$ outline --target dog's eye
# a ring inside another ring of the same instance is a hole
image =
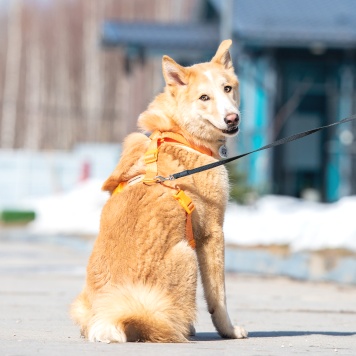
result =
[[[224,89],[225,92],[227,93],[231,92],[232,88],[231,86],[225,86]]]
[[[202,95],[199,99],[203,101],[207,101],[210,100],[209,96],[207,95]]]

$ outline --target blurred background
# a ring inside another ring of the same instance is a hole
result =
[[[356,0],[129,0],[0,0],[0,228],[8,233],[8,227],[32,220],[26,231],[31,234],[79,236],[86,235],[95,236],[98,229],[100,210],[108,196],[100,192],[100,185],[113,169],[119,158],[122,140],[129,133],[135,131],[138,116],[164,85],[161,70],[161,56],[167,53],[183,66],[210,60],[222,39],[233,38],[232,57],[240,81],[242,119],[240,135],[231,146],[231,153],[250,151],[279,138],[340,120],[356,112]],[[342,251],[342,257],[349,265],[347,277],[334,277],[336,261],[316,262],[317,272],[306,272],[303,256],[291,262],[301,279],[316,276],[356,283],[356,227],[353,219],[356,209],[356,123],[349,123],[334,129],[326,130],[306,139],[246,157],[230,168],[233,200],[239,202],[228,207],[225,229],[228,244],[244,246],[276,246],[285,258],[285,251]],[[242,268],[234,264],[237,256],[232,252],[226,260],[232,270]],[[266,262],[258,268],[263,271],[273,263],[264,255]],[[236,221],[242,233],[236,234]]]

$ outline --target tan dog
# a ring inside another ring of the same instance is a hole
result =
[[[147,172],[143,158],[152,140],[140,133],[133,133],[126,138],[121,159],[114,172],[104,184],[103,188],[112,194],[102,212],[100,232],[88,264],[86,286],[72,306],[71,315],[81,329],[82,334],[91,341],[112,342],[140,341],[163,342],[183,342],[194,333],[194,322],[196,318],[196,300],[197,270],[199,266],[209,311],[214,325],[221,336],[229,338],[247,338],[247,332],[242,328],[231,324],[226,307],[224,272],[224,239],[222,229],[229,188],[226,168],[221,167],[186,177],[174,182],[147,185],[142,182],[130,185],[117,194],[112,193],[120,184]],[[239,118],[238,80],[235,76],[229,51],[231,40],[222,42],[214,58],[208,63],[197,64],[191,67],[182,67],[167,56],[163,56],[163,73],[167,85],[164,92],[156,97],[147,110],[139,117],[139,125],[143,130],[177,133],[182,135],[191,145],[163,143],[160,148],[157,163],[158,175],[165,176],[216,161],[219,149],[228,137],[237,133]],[[172,196],[176,191],[176,184],[190,197],[196,207],[191,216],[196,246],[196,250],[190,246],[186,238],[186,213],[182,207]],[[205,153],[211,151],[212,156]]]

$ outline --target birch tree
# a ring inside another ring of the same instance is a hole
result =
[[[60,127],[60,131],[63,133],[62,142],[58,143],[60,145],[65,148],[68,148],[73,141],[74,129],[74,124],[71,119],[70,111],[71,107],[69,71],[69,61],[70,55],[68,49],[68,29],[66,17],[66,5],[63,1],[57,1],[56,12],[56,29],[55,34],[56,38],[55,59],[55,66],[56,70],[55,73],[56,97],[56,119]]]
[[[84,12],[84,34],[83,38],[84,58],[84,78],[82,104],[87,124],[87,137],[88,141],[93,141],[98,139],[98,134],[100,130],[101,110],[101,74],[100,69],[101,69],[99,53],[99,22],[96,17],[98,16],[101,8],[101,3],[96,0],[83,0]]]
[[[15,134],[17,110],[17,102],[19,90],[19,82],[20,66],[22,46],[21,20],[22,8],[22,0],[12,0],[9,4],[8,40],[5,67],[6,65],[3,97],[2,116],[1,126],[0,147],[5,148],[14,148],[15,144]]]
[[[43,64],[41,58],[41,50],[38,9],[31,12],[31,26],[29,29],[29,42],[27,48],[26,75],[26,100],[25,104],[26,126],[24,145],[25,148],[33,150],[37,150],[40,148],[41,140],[41,130],[43,125],[42,121],[41,102],[41,96]]]

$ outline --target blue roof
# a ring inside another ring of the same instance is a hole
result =
[[[107,46],[114,45],[128,45],[142,47],[147,47],[151,49],[163,49],[167,50],[171,49],[204,50],[215,50],[219,40],[219,30],[217,25],[213,24],[171,24],[153,23],[131,22],[107,21],[102,25],[102,43]]]
[[[233,30],[237,39],[247,43],[265,46],[303,46],[312,44],[316,42],[320,42],[331,47],[356,47],[356,0],[234,0],[233,7]],[[221,12],[222,1],[218,0],[210,0],[216,9]]]
[[[264,47],[301,47],[319,45],[334,48],[356,48],[356,0],[233,0],[233,30],[235,38],[241,44]],[[140,47],[156,50],[180,50],[215,51],[220,39],[218,23],[196,23],[174,24],[110,21],[105,21],[102,27],[102,44],[110,46],[120,45]],[[218,13],[222,13],[222,6],[224,2],[220,0],[209,0]]]

